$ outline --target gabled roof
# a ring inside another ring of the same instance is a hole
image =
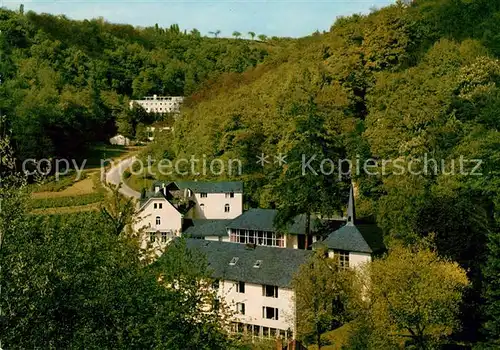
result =
[[[182,215],[182,214],[176,206],[172,204],[172,202],[167,198],[166,198],[164,194],[160,191],[161,192],[153,193],[148,193],[144,199],[140,200],[139,207],[139,211],[142,211],[151,200],[156,199],[162,199],[168,203],[170,205],[178,212]]]
[[[168,200],[162,192],[158,192],[156,193],[152,192],[148,192],[144,198],[140,200],[140,209],[142,209],[150,200],[155,199],[162,199],[168,201]]]
[[[278,212],[276,209],[267,209],[253,208],[245,212],[230,222],[227,228],[236,229],[240,229],[264,231],[275,232],[277,230],[274,224],[274,220]],[[289,225],[284,231],[290,234],[305,234],[306,230],[306,215],[302,214],[297,216],[294,220],[294,223]],[[312,232],[316,227],[316,220],[312,217],[310,223]]]
[[[347,220],[346,224],[328,235],[326,239],[321,242],[317,242],[312,246],[323,245],[330,249],[337,250],[341,250],[366,253],[375,253],[384,249],[382,232],[381,231],[376,224],[358,224],[356,220],[355,204],[354,199],[354,189],[351,185],[347,213]]]
[[[367,242],[357,226],[350,224],[346,224],[337,230],[328,235],[328,237],[323,241],[321,243],[330,249],[342,250],[356,252],[370,253],[374,252],[374,251]]]
[[[280,287],[290,288],[293,276],[298,270],[301,265],[306,262],[313,252],[312,251],[292,249],[261,246],[257,246],[250,248],[242,244],[226,242],[210,241],[195,239],[186,239],[187,248],[197,250],[206,255],[209,267],[213,272],[213,277],[220,280],[243,281],[248,283],[272,285]],[[258,259],[262,261],[259,268],[253,267]],[[229,264],[234,257],[238,258],[236,264],[232,265]]]
[[[186,223],[188,227],[184,229],[183,234],[189,237],[198,238],[206,237],[211,236],[223,237],[228,235],[226,226],[233,220],[231,219],[193,219]],[[188,219],[185,220],[188,221]]]
[[[191,181],[174,181],[175,185],[180,189],[190,189],[196,193],[243,193],[243,182],[239,181],[227,182],[213,182]],[[155,186],[156,187],[162,187],[162,185],[167,186],[173,182],[165,181],[156,181],[153,185],[153,190]]]

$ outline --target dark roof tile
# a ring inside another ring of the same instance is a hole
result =
[[[197,250],[206,255],[209,267],[213,272],[213,277],[221,280],[240,281],[250,283],[290,288],[293,277],[301,265],[306,262],[311,255],[313,251],[259,246],[252,247],[250,248],[243,244],[195,239],[186,239],[187,248]],[[259,268],[254,267],[256,260],[261,260],[262,262]],[[238,259],[235,265],[230,265],[231,260],[236,256]]]
[[[210,236],[215,236],[222,237],[228,235],[227,230],[227,226],[233,219],[192,219],[189,226],[184,229],[184,235],[195,238],[200,238]]]

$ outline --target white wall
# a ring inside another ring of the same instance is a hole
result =
[[[182,216],[172,204],[165,199],[159,198],[153,198],[155,199],[150,199],[142,209],[139,215],[139,221],[135,226],[136,231],[144,228],[143,243],[149,241],[149,232],[153,231],[154,232],[158,231],[163,232],[171,232],[179,236],[182,226]],[[156,217],[160,216],[160,225],[156,225]],[[161,239],[161,235],[156,237],[157,242]],[[154,204],[157,204],[157,209],[154,209]],[[159,209],[159,204],[163,205],[161,209]]]
[[[226,193],[207,193],[207,197],[202,198],[200,193],[195,193],[195,201],[196,205],[193,211],[193,218],[204,219],[232,219],[237,217],[243,213],[243,193],[234,193],[234,198],[226,197]],[[230,211],[226,213],[225,210],[225,204],[230,204]],[[204,204],[204,210],[201,210],[201,204]]]
[[[361,266],[361,265],[371,261],[371,254],[366,253],[350,252],[349,257],[350,262],[350,266],[355,267]]]
[[[293,299],[294,293],[292,289],[278,288],[278,298],[266,297],[262,295],[262,285],[245,283],[245,293],[238,293],[236,287],[237,282],[231,281],[220,281],[219,293],[220,297],[224,297],[227,304],[234,311],[236,311],[236,303],[240,302],[245,304],[245,315],[234,314],[234,322],[239,322],[284,330],[290,329],[294,332],[295,316],[295,304]],[[262,317],[262,306],[278,308],[278,320],[271,320]]]
[[[153,112],[158,113],[162,113],[179,112],[179,108],[183,101],[183,97],[179,96],[171,96],[165,97],[157,96],[159,97],[154,96],[154,97],[141,100],[134,100],[130,102],[130,106],[132,109],[133,103],[136,103],[145,109],[147,113]]]

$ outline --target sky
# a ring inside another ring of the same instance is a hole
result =
[[[395,2],[395,0],[263,0],[148,0],[144,1],[138,0],[129,1],[117,0],[88,0],[84,1],[62,0],[0,0],[0,4],[10,9],[18,9],[20,4],[24,4],[25,12],[30,10],[54,14],[63,14],[72,19],[89,19],[103,16],[107,21],[115,23],[124,23],[140,26],[152,26],[156,23],[163,28],[175,23],[183,30],[190,30],[195,27],[203,34],[207,35],[211,31],[221,30],[221,36],[230,37],[235,30],[245,34],[250,31],[268,36],[299,37],[308,35],[316,31],[328,30],[338,16],[350,15],[356,13],[369,13],[370,9],[383,7]]]

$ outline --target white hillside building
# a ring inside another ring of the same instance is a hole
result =
[[[184,97],[182,96],[160,96],[155,95],[139,100],[134,100],[130,101],[130,108],[132,108],[134,103],[139,105],[146,110],[147,113],[156,113],[160,114],[169,113],[179,113]]]
[[[153,192],[148,193],[141,201],[139,205],[139,220],[135,227],[136,231],[143,229],[143,247],[148,241],[156,246],[163,247],[174,237],[180,236],[184,227],[192,226],[193,221],[200,221],[207,222],[211,220],[230,220],[242,214],[243,204],[243,184],[239,182],[156,182],[153,186]]]
[[[226,242],[218,242],[195,239],[186,239],[187,247],[205,255],[216,280],[213,287],[217,289],[218,294],[235,313],[232,319],[232,331],[245,334],[257,338],[294,338],[296,326],[294,292],[291,285],[293,276],[298,270],[299,266],[306,262],[312,252],[304,250],[286,249],[253,245],[243,245]]]
[[[295,218],[293,223],[284,229],[277,229],[273,223],[278,211],[271,209],[251,209],[232,220],[223,219],[213,220],[191,220],[189,226],[184,229],[183,234],[188,237],[214,241],[229,242],[243,244],[253,244],[284,249],[309,249],[321,246],[327,248],[330,257],[338,257],[341,264],[344,268],[359,266],[366,262],[371,261],[372,255],[377,254],[384,249],[381,230],[374,224],[364,224],[357,221],[355,217],[354,197],[351,189],[347,213],[347,219],[329,220],[323,220],[323,236],[319,234],[321,220],[311,219],[311,235],[306,237],[306,221],[304,216],[300,215]],[[323,240],[324,232],[330,232]]]
[[[311,223],[313,243],[309,244],[305,236],[305,223],[300,216],[284,230],[277,230],[274,225],[275,210],[253,209],[246,212],[233,219],[222,218],[206,219],[184,219],[182,235],[186,237],[187,247],[206,256],[218,295],[234,312],[231,327],[233,332],[243,333],[254,338],[272,338],[294,339],[296,334],[296,316],[295,293],[291,284],[294,275],[313,253],[309,248],[326,247],[330,257],[338,257],[340,268],[359,268],[371,260],[373,255],[383,250],[382,236],[376,225],[362,224],[356,221],[353,192],[351,188],[346,220],[342,222],[331,220],[322,222],[322,232],[330,232],[323,241],[319,234],[319,225]],[[160,189],[170,187],[160,184]]]
[[[243,183],[238,181],[232,182],[209,182],[187,181],[182,181],[178,182],[157,182],[152,185],[155,193],[166,190],[171,193],[181,193],[182,196],[192,202],[186,217],[194,219],[233,219],[239,216],[243,213]]]

